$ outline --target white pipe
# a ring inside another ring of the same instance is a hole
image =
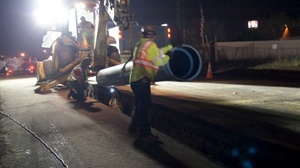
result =
[[[181,81],[192,80],[197,77],[200,73],[202,66],[202,60],[200,54],[192,47],[188,45],[182,45],[182,48],[173,48],[173,58],[169,62],[169,63],[164,66],[160,67],[156,77],[154,81],[159,81],[170,80]],[[103,86],[120,85],[124,85],[129,83],[130,70],[133,64],[132,61],[127,63],[122,74],[122,70],[125,64],[122,64],[107,68],[100,70],[97,74],[96,78],[97,84]]]

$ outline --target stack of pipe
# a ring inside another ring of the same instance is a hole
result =
[[[173,58],[169,62],[169,63],[165,65],[160,67],[156,77],[154,81],[186,81],[195,79],[200,73],[202,68],[202,60],[200,54],[191,46],[187,45],[183,45],[179,48],[176,47],[172,50],[173,54]],[[131,61],[126,64],[122,64],[107,68],[101,70],[97,73],[96,80],[98,85],[105,86],[110,86],[115,85],[115,86],[128,84],[129,82],[130,69],[132,68],[133,63]]]

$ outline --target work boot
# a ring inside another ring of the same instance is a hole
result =
[[[72,96],[73,99],[74,97],[73,96],[75,92],[71,89],[70,88],[69,94],[68,92],[67,99],[70,100]]]

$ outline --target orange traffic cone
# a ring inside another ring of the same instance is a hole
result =
[[[211,64],[209,61],[208,68],[206,78],[209,79],[213,78],[212,67],[211,69]]]

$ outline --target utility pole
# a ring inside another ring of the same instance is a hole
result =
[[[200,6],[201,10],[200,8],[201,15],[200,24],[200,30],[201,42],[203,46],[204,44],[204,17],[202,7],[202,3]]]

